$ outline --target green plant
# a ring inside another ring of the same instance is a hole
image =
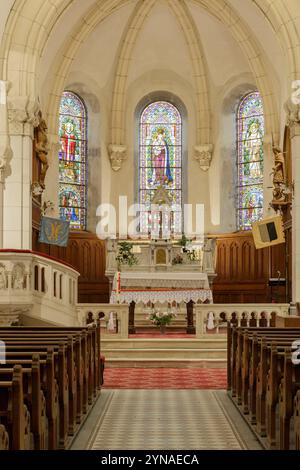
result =
[[[128,242],[123,242],[119,243],[119,249],[118,254],[116,258],[119,264],[126,264],[130,266],[132,266],[138,263],[138,259],[137,258],[132,251],[133,247],[133,244]]]
[[[188,238],[184,235],[186,234],[182,234],[182,238],[178,241],[178,245],[182,246],[183,250],[183,252],[186,252],[187,250],[186,246],[188,245],[186,244],[189,244],[191,240],[187,239]]]

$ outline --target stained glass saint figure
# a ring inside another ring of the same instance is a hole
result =
[[[159,185],[171,183],[173,180],[171,175],[169,147],[165,139],[165,133],[163,129],[158,129],[157,133],[153,141],[152,148],[152,174],[149,183],[156,186]]]
[[[75,160],[76,148],[76,138],[74,132],[74,126],[72,122],[67,122],[62,125],[63,131],[63,133],[61,137],[61,142],[62,146],[63,158],[68,161],[73,161]]]
[[[263,214],[263,189],[264,149],[263,145],[264,131],[264,122],[263,103],[259,92],[253,92],[246,95],[241,101],[237,111],[237,166],[238,172],[237,195],[237,225],[240,230],[251,230],[253,222],[262,218]]]
[[[64,92],[60,103],[59,128],[60,145],[59,158],[59,192],[60,214],[61,220],[70,220],[70,227],[73,229],[85,230],[86,226],[86,189],[87,161],[87,115],[85,107],[81,99],[75,94],[71,92]]]

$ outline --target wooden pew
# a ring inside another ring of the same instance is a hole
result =
[[[100,320],[97,320],[96,324],[92,324],[85,327],[0,327],[0,336],[1,338],[1,333],[8,332],[12,334],[23,334],[27,331],[32,333],[36,331],[38,334],[41,330],[44,333],[54,332],[59,333],[78,334],[86,331],[87,337],[87,343],[88,353],[90,360],[94,362],[95,374],[96,379],[95,382],[99,391],[101,389],[100,376],[100,355],[101,351],[100,344]],[[95,352],[95,354],[90,354],[90,344]]]
[[[0,451],[3,450],[9,450],[9,437],[5,427],[6,426],[0,425]]]
[[[104,362],[100,356],[100,324],[87,328],[18,327],[0,328],[0,339],[6,342],[7,364],[0,369],[0,377],[9,378],[9,374],[13,374],[12,367],[16,364],[21,364],[24,368],[24,401],[31,399],[26,387],[31,377],[32,355],[36,354],[40,355],[40,394],[45,397],[46,405],[46,414],[49,425],[49,437],[48,448],[52,449],[59,448],[65,448],[68,435],[72,435],[82,419],[83,413],[86,413],[101,388]],[[40,424],[36,418],[38,412],[29,407],[30,413],[35,412],[33,431],[34,431],[34,448],[41,448],[47,446],[42,444],[38,428]],[[49,361],[49,351],[51,347],[52,365]]]
[[[40,359],[39,362],[41,387],[46,403],[46,415],[48,427],[50,422],[50,428],[47,433],[47,448],[57,448],[57,435],[59,435],[59,447],[63,449],[67,440],[68,432],[68,420],[67,411],[62,406],[60,412],[59,407],[60,407],[59,398],[59,387],[54,373],[55,369],[54,360],[55,362],[55,353],[49,349],[45,356],[42,352],[42,356],[46,359]],[[0,371],[14,366],[16,362],[24,368],[32,366],[33,358],[30,352],[25,355],[22,353],[21,359],[17,358],[15,354],[7,353],[6,364],[2,365]],[[59,424],[57,421],[59,416]]]
[[[279,416],[280,430],[279,434],[280,438],[279,445],[279,450],[289,450],[290,446],[290,431],[291,421],[294,411],[294,403],[297,393],[300,389],[300,370],[299,366],[292,363],[292,351],[289,347],[285,352],[284,357],[284,373],[279,388]]]
[[[30,429],[30,416],[27,408],[24,402],[23,394],[22,371],[21,366],[15,365],[14,367],[12,379],[8,381],[0,381],[0,413],[1,423],[4,425],[9,436],[10,450],[30,450],[31,446]]]
[[[255,427],[256,432],[262,437],[266,436],[270,448],[275,447],[284,450],[288,450],[293,443],[290,432],[291,424],[291,419],[294,414],[295,422],[295,446],[299,442],[297,410],[299,406],[300,374],[300,367],[293,364],[291,347],[293,342],[300,338],[300,328],[228,328],[229,339],[229,349],[228,354],[230,371],[228,373],[228,389],[243,414],[249,414],[250,421]],[[279,443],[276,434],[276,425],[279,420]]]
[[[6,354],[7,360],[11,360],[18,364],[20,359],[31,359],[33,355],[38,351],[39,356],[46,360],[47,366],[43,374],[43,378],[44,392],[46,400],[46,410],[49,428],[49,449],[57,449],[59,440],[59,447],[64,448],[66,442],[68,429],[69,417],[69,404],[68,381],[65,357],[65,349],[62,344],[56,352],[46,346],[42,350],[37,349],[33,350],[30,346],[19,348],[6,345]]]
[[[31,368],[22,368],[23,398],[31,417],[31,429],[33,434],[34,444],[34,449],[41,450],[47,449],[46,436],[47,423],[46,414],[46,403],[44,394],[41,387],[40,370],[39,357],[35,354],[32,359]],[[11,381],[14,373],[14,368],[0,368],[0,381]]]
[[[295,443],[295,450],[300,450],[300,391],[298,391],[295,398],[294,403],[294,425]]]
[[[54,333],[43,336],[29,333],[16,335],[15,336],[11,333],[2,333],[0,330],[0,338],[5,341],[7,346],[17,346],[19,351],[21,346],[32,345],[31,351],[34,347],[42,351],[45,345],[56,348],[59,343],[66,349],[66,356],[62,361],[66,363],[67,371],[66,372],[69,384],[68,388],[69,390],[69,432],[73,435],[77,423],[81,422],[83,412],[86,412],[88,400],[88,371],[86,345],[86,336],[71,335],[59,334]],[[85,371],[85,381],[84,378],[84,369]]]

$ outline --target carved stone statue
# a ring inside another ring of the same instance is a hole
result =
[[[13,289],[19,290],[24,289],[24,271],[22,267],[18,265],[14,267],[13,274]]]
[[[204,244],[203,251],[203,267],[202,265],[203,272],[214,273],[215,269],[215,251],[216,243],[214,239],[206,239]]]
[[[285,103],[284,107],[287,115],[287,125],[290,127],[294,125],[299,125],[300,123],[300,104],[298,103],[293,102],[293,101],[290,97],[289,100]]]
[[[47,125],[44,119],[41,117],[39,125],[36,131],[36,145],[35,147],[37,156],[41,163],[41,169],[40,180],[39,182],[43,189],[45,187],[45,179],[47,171],[49,167],[48,159],[49,145],[47,135]]]
[[[107,243],[106,248],[107,246],[106,261],[106,272],[109,273],[115,273],[118,269],[118,264],[116,259],[117,253],[117,241],[113,239],[107,239]]]
[[[6,289],[6,276],[5,269],[2,265],[0,268],[0,290],[2,290]]]
[[[286,184],[285,165],[285,161],[283,153],[279,147],[273,147],[273,151],[275,160],[275,165],[273,168],[274,172],[273,177],[273,182],[276,183]]]
[[[195,159],[199,162],[201,170],[205,171],[205,172],[209,170],[211,164],[212,158],[213,146],[210,144],[206,145],[199,145],[195,146]]]
[[[286,180],[285,159],[283,153],[279,147],[275,146],[273,148],[274,157],[273,178],[273,195],[274,201],[280,202],[285,200],[286,198],[284,190],[285,190]]]
[[[126,156],[126,146],[122,145],[117,145],[111,144],[108,149],[111,162],[112,169],[115,171],[119,171],[121,169],[123,161],[125,160]]]

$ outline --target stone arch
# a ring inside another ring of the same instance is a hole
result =
[[[253,0],[253,2],[263,14],[272,27],[274,32],[278,39],[280,44],[288,59],[290,79],[291,81],[299,79],[300,75],[300,43],[299,26],[297,26],[297,19],[299,18],[299,14],[293,13],[292,10],[291,3],[289,3],[284,0],[278,0],[272,3],[267,0]],[[300,8],[294,1],[295,10]]]
[[[265,66],[261,50],[250,29],[246,23],[225,0],[193,0],[193,2],[204,7],[208,12],[219,19],[228,29],[240,47],[245,56],[248,60],[251,69],[256,81],[257,86],[261,94],[264,103],[265,113],[266,133],[274,136],[277,141],[279,138],[279,119],[276,104],[274,88],[272,82],[269,77]]]
[[[113,169],[117,170],[120,169],[122,160],[126,158],[125,135],[125,118],[126,88],[128,72],[131,62],[131,55],[139,33],[147,16],[155,4],[155,0],[146,0],[139,3],[131,18],[128,23],[118,60],[114,86],[112,107],[111,130],[111,143],[109,146],[109,151]],[[171,10],[174,14],[183,32],[189,50],[194,71],[194,76],[196,88],[196,98],[197,118],[196,133],[197,151],[200,152],[206,149],[211,154],[212,149],[210,141],[211,123],[206,67],[204,61],[204,55],[196,26],[190,13],[184,2],[172,1],[169,0],[168,3]]]

